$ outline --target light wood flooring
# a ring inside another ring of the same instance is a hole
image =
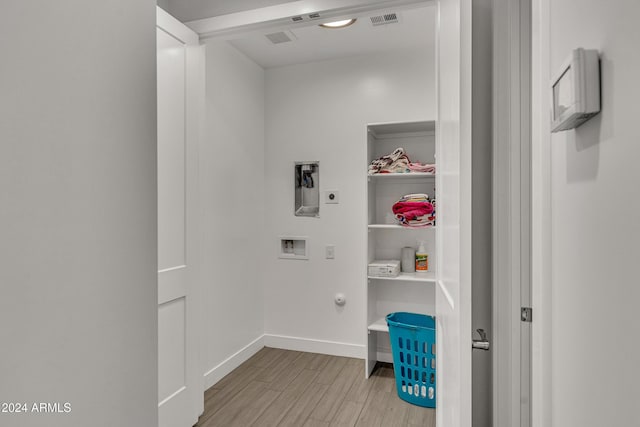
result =
[[[435,410],[412,405],[397,397],[392,365],[379,363],[370,379],[364,379],[364,360],[269,348],[265,347],[239,367],[205,392],[205,410],[196,427],[220,427],[279,426],[302,427],[353,426],[363,427],[392,426],[396,427],[409,426],[435,427]]]

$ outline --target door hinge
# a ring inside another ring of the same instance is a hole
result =
[[[532,308],[530,307],[521,307],[521,321],[526,322],[532,322]]]

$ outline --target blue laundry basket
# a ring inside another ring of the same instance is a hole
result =
[[[408,402],[419,406],[435,408],[436,398],[436,350],[435,346],[436,334],[435,317],[426,315],[403,312],[398,312],[387,315],[386,320],[388,325],[393,358],[397,392],[399,397]]]

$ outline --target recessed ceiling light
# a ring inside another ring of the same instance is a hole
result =
[[[349,19],[320,24],[321,27],[335,29],[339,28],[343,28],[353,24],[356,20],[355,18],[350,18],[352,19]]]

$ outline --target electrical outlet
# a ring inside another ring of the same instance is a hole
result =
[[[338,204],[339,202],[339,191],[337,190],[329,190],[325,191],[325,203],[328,204]]]
[[[334,259],[335,257],[335,246],[333,245],[326,245],[325,252],[326,259]]]

